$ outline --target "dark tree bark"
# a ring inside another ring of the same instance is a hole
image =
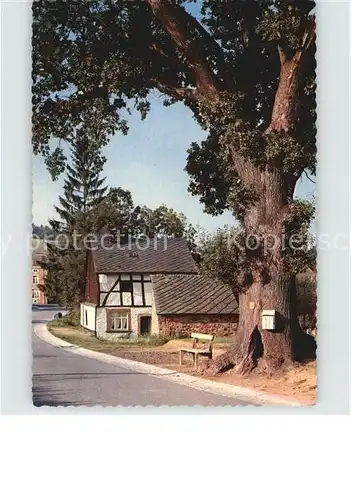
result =
[[[275,246],[264,253],[251,256],[255,263],[251,282],[239,296],[239,319],[236,344],[224,354],[210,362],[208,369],[211,373],[217,373],[234,366],[240,372],[246,372],[255,367],[259,358],[264,369],[271,373],[282,365],[290,364],[297,357],[296,353],[303,344],[296,311],[294,285],[283,258],[282,237],[286,218],[293,208],[292,197],[297,178],[288,178],[283,173],[280,165],[272,164],[259,168],[251,164],[249,160],[240,156],[233,146],[230,146],[235,174],[239,177],[244,187],[253,192],[256,200],[247,210],[244,219],[244,232],[275,242]],[[213,108],[216,102],[220,103],[222,90],[225,90],[225,81],[212,71],[202,47],[208,43],[208,38],[204,36],[200,26],[194,26],[195,20],[184,9],[168,0],[147,0],[156,18],[161,22],[172,38],[177,47],[183,54],[195,78],[197,89],[193,96],[206,106],[206,102]],[[296,105],[299,73],[302,57],[314,39],[315,33],[315,25],[314,20],[306,30],[300,49],[290,57],[279,46],[280,73],[271,116],[271,121],[266,132],[289,133],[295,128],[295,109]],[[262,313],[264,309],[276,310],[277,315],[275,332],[262,329]]]
[[[261,367],[270,374],[283,365],[287,366],[295,360],[299,360],[305,356],[314,358],[315,344],[314,340],[303,334],[298,321],[296,305],[296,292],[294,280],[290,275],[283,257],[283,237],[285,220],[293,207],[290,197],[295,185],[286,186],[286,181],[278,165],[267,165],[264,170],[260,170],[241,159],[233,152],[234,167],[247,188],[254,191],[258,201],[249,208],[244,219],[244,228],[247,235],[259,236],[265,240],[269,248],[263,254],[256,256],[257,270],[252,274],[253,282],[239,297],[239,321],[235,346],[228,352],[214,360],[207,369],[214,374],[235,366],[239,373],[249,372],[256,366],[257,360],[261,357]],[[267,131],[288,132],[295,126],[294,117],[298,79],[298,73],[301,57],[299,53],[290,60],[281,54],[281,71],[273,108],[271,122]],[[276,310],[276,330],[270,331],[262,329],[262,313],[263,309]]]

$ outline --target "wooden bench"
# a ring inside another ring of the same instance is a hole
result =
[[[212,359],[212,345],[214,337],[213,335],[197,333],[192,333],[190,338],[193,338],[193,343],[191,348],[183,347],[179,349],[179,361],[182,366],[182,356],[183,352],[187,352],[193,354],[194,364],[196,370],[197,366],[197,358],[199,355],[206,356],[210,359]],[[197,348],[199,340],[207,341],[207,345],[203,341],[201,348]]]

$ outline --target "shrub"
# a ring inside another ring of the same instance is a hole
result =
[[[72,310],[69,314],[65,315],[60,318],[56,318],[52,321],[49,323],[53,326],[62,326],[79,327],[80,325],[80,314],[79,310],[75,309],[76,310]]]

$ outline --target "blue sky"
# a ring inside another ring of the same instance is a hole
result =
[[[186,151],[192,141],[201,141],[207,135],[196,123],[190,110],[180,103],[167,107],[163,107],[161,95],[153,94],[151,110],[146,120],[141,121],[138,113],[133,113],[129,120],[130,132],[126,137],[121,134],[114,136],[104,152],[107,159],[104,172],[108,186],[120,186],[131,191],[136,205],[146,205],[153,209],[163,203],[179,212],[183,212],[192,224],[200,226],[211,232],[227,224],[232,225],[234,220],[230,212],[216,218],[203,213],[203,208],[198,199],[187,192],[189,177],[184,170],[186,162]],[[56,217],[53,206],[58,203],[58,197],[62,192],[63,178],[53,183],[41,157],[33,157],[33,222],[37,224],[46,224],[49,218]],[[315,185],[305,178],[298,185],[296,195],[300,197],[307,197],[314,193]]]

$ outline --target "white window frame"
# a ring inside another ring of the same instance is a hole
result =
[[[126,310],[117,311],[119,310],[114,310],[112,311],[108,311],[109,318],[108,319],[109,327],[109,331],[118,333],[119,332],[124,332],[129,331],[130,326],[129,323],[129,312],[130,311]],[[118,325],[119,322],[119,327]]]

